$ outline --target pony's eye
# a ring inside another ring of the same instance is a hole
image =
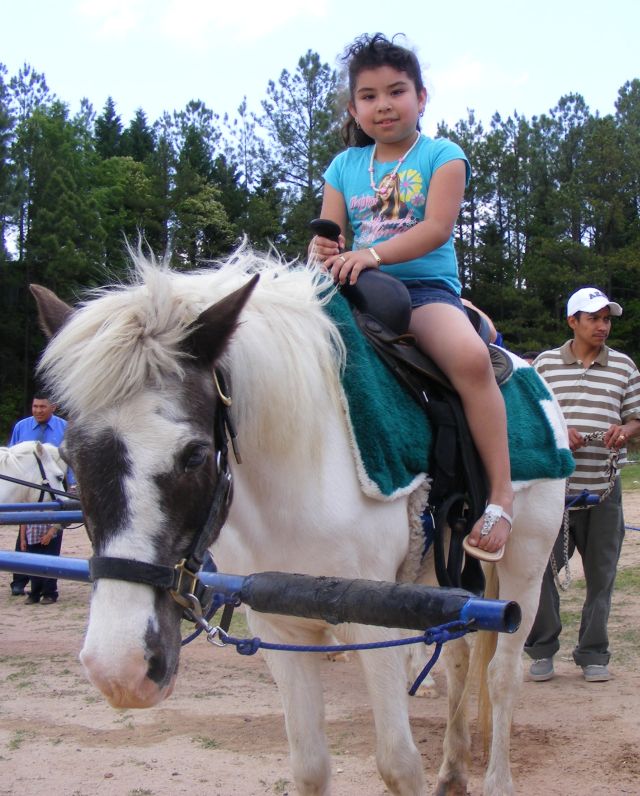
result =
[[[182,461],[184,471],[189,471],[200,467],[207,461],[208,449],[205,445],[194,445],[188,447],[184,452]]]

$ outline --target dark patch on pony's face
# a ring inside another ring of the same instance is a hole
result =
[[[86,520],[87,529],[96,553],[127,523],[129,515],[124,485],[124,480],[131,472],[131,463],[125,443],[112,429],[106,429],[95,434],[91,434],[78,429],[70,421],[65,436],[65,456],[73,468],[81,490],[81,501]]]
[[[180,634],[180,617],[183,609],[173,600],[167,600],[166,595],[156,589],[155,604],[155,612],[158,630],[150,620],[148,624],[144,639],[148,666],[147,676],[161,688],[167,686],[178,670],[181,641]]]
[[[159,553],[160,560],[172,564],[185,556],[194,538],[205,524],[216,483],[216,448],[214,430],[216,403],[218,399],[209,372],[195,367],[186,377],[180,403],[188,411],[191,434],[174,454],[170,469],[155,477],[166,528]]]

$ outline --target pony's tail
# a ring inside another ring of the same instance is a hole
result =
[[[488,666],[496,651],[498,636],[497,632],[482,631],[476,634],[470,666],[470,676],[467,682],[478,683],[478,714],[477,719],[485,760],[488,755],[492,729],[492,716],[487,677],[488,671]],[[484,596],[488,599],[497,599],[499,591],[499,581],[495,564],[490,563],[485,566],[485,589]]]

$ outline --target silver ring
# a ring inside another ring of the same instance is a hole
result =
[[[346,263],[346,257],[345,259],[344,255],[340,255],[339,259],[342,260],[343,263]]]

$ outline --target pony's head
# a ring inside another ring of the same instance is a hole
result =
[[[25,441],[8,448],[0,448],[0,472],[5,475],[38,485],[34,487],[0,479],[0,502],[7,503],[32,502],[55,499],[40,488],[48,485],[54,489],[63,490],[67,466],[62,459],[57,447],[51,444],[37,441]]]
[[[208,522],[209,508],[220,479],[229,475],[220,469],[220,451],[226,443],[219,415],[222,398],[213,375],[233,337],[259,276],[244,271],[220,276],[217,300],[207,302],[194,285],[189,295],[180,286],[182,278],[160,265],[138,259],[135,284],[104,291],[74,311],[47,289],[33,285],[42,325],[52,337],[39,368],[57,401],[70,416],[62,452],[75,473],[79,485],[86,526],[93,546],[94,562],[103,563],[93,588],[89,625],[81,657],[89,677],[115,707],[147,707],[171,693],[177,670],[180,644],[179,625],[182,609],[167,590],[156,587],[143,577],[134,583],[122,568],[169,567],[192,555]],[[218,516],[213,523],[217,531],[225,516]],[[219,513],[224,514],[228,504],[223,500]]]

